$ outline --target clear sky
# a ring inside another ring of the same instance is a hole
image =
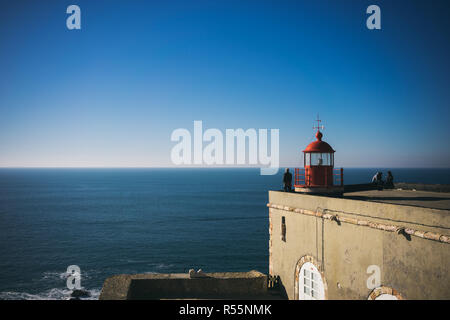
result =
[[[171,132],[178,127],[193,130],[193,120],[202,120],[204,128],[276,128],[280,129],[280,161],[282,165],[300,165],[301,150],[313,139],[313,121],[319,113],[325,125],[324,139],[336,149],[336,165],[351,167],[450,167],[450,85],[450,25],[448,1],[364,1],[350,0],[328,1],[318,0],[300,1],[137,1],[123,0],[19,1],[1,0],[0,5],[0,166],[114,166],[171,166],[170,151],[175,143],[170,141]],[[66,7],[75,3],[81,7],[81,30],[67,30],[66,25]],[[381,30],[367,30],[365,9],[373,3],[381,7]]]

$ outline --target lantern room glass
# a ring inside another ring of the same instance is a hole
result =
[[[334,166],[334,157],[333,153],[305,153],[304,158],[304,165],[307,166]]]

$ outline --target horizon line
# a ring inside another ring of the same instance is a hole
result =
[[[190,166],[0,166],[0,169],[178,169],[176,168],[185,169],[209,169],[218,168],[229,169],[233,168],[246,169],[258,169],[266,167],[248,166],[232,166],[234,165],[226,166],[198,166],[192,165]],[[389,166],[391,167],[383,166],[336,166],[335,169],[343,168],[354,169],[372,169],[376,168],[381,169],[450,169],[450,167],[439,166],[431,167],[413,167]],[[304,168],[301,166],[279,166],[279,169],[286,168]]]

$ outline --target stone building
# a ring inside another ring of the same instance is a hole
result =
[[[396,190],[377,190],[346,193],[344,197],[334,197],[275,191],[269,191],[269,276],[278,277],[281,291],[290,299],[450,299],[450,278],[448,274],[450,263],[450,193],[410,190]]]

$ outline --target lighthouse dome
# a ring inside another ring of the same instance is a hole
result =
[[[316,136],[317,140],[309,144],[303,152],[320,153],[334,153],[335,151],[329,144],[324,141],[322,141],[322,133],[319,131],[317,131]]]

